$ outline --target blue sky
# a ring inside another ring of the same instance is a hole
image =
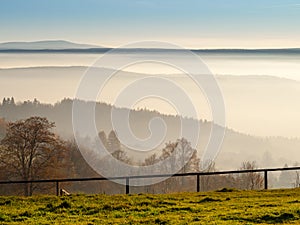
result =
[[[0,0],[0,42],[13,41],[27,41],[51,39],[63,39],[76,42],[96,44],[106,46],[117,46],[136,41],[149,40],[165,41],[173,43],[189,48],[227,48],[300,47],[300,0],[175,0]]]

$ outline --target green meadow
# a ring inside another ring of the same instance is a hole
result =
[[[11,196],[7,197],[0,197],[0,224],[222,224],[300,224],[300,189],[256,191],[242,191],[230,189],[222,189],[222,190],[211,192],[189,193],[157,194],[147,194],[115,195],[111,196],[105,195],[75,195],[58,197],[54,196],[44,196],[22,197]]]

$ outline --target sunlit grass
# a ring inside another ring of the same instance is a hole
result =
[[[259,191],[242,191],[225,189],[221,191],[200,193],[180,193],[155,195],[151,194],[127,195],[116,195],[112,196],[102,195],[76,195],[60,197],[52,196],[12,197],[0,197],[0,224],[138,224],[142,223],[151,224],[275,224],[300,224],[300,189]]]

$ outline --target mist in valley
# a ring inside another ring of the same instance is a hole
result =
[[[235,75],[216,75],[215,79],[221,91],[224,102],[226,115],[225,134],[220,150],[213,160],[215,170],[234,170],[240,168],[244,162],[255,162],[256,167],[263,168],[290,166],[298,164],[300,156],[300,141],[299,137],[300,129],[300,104],[297,97],[300,93],[300,82],[288,76],[282,77],[274,75],[250,75],[256,73],[255,69],[240,75],[237,70]],[[135,103],[130,109],[129,125],[132,132],[137,138],[144,140],[151,136],[149,125],[154,118],[161,118],[167,129],[165,135],[155,148],[145,152],[137,151],[121,143],[121,147],[124,152],[124,161],[129,160],[132,165],[140,165],[144,162],[162,154],[162,150],[169,144],[177,142],[181,138],[185,138],[188,142],[190,138],[181,136],[181,122],[184,121],[190,124],[197,124],[200,128],[199,138],[196,145],[197,157],[201,160],[206,149],[213,128],[222,129],[219,125],[214,123],[210,105],[205,94],[188,75],[173,68],[168,68],[164,65],[160,65],[156,68],[154,64],[145,63],[141,65],[134,65],[121,70],[110,68],[91,68],[100,76],[107,74],[115,74],[99,93],[96,102],[79,100],[83,108],[95,104],[95,120],[98,133],[108,138],[114,128],[111,119],[112,110],[119,112],[126,110],[127,106],[121,104],[116,101],[124,86],[130,86],[135,80],[149,77],[166,79],[180,85],[187,94],[196,110],[196,118],[193,113],[179,114],[176,108],[163,99],[152,97],[147,98]],[[58,62],[51,62],[45,57],[45,67],[40,62],[32,67],[20,68],[0,68],[0,88],[3,99],[0,109],[0,118],[7,122],[38,116],[45,117],[54,122],[56,126],[55,130],[63,139],[73,142],[74,138],[72,119],[72,109],[78,87],[82,78],[90,68],[85,66],[67,66],[63,64],[59,66],[52,66]],[[94,151],[97,137],[89,135],[89,126],[78,135],[85,148]],[[232,59],[237,64],[239,62],[233,56],[222,61],[216,54],[210,62],[216,68],[221,68],[224,73],[230,72],[228,65]],[[76,169],[81,176],[88,176],[98,174],[86,165],[83,173],[79,168]],[[158,80],[154,79],[148,83],[149,87],[156,87],[167,92]],[[279,174],[274,173],[274,185],[280,188]],[[96,56],[90,54],[82,64],[86,64]],[[250,62],[246,61],[239,65],[244,68],[251,67]],[[84,160],[77,152],[74,156],[84,165]],[[4,137],[5,133],[4,126],[0,127],[0,137]],[[139,144],[133,142],[129,144],[139,149]],[[95,77],[92,85],[97,83],[97,77]],[[295,69],[291,68],[294,72],[289,74],[295,76]],[[208,54],[204,58],[213,57]],[[269,72],[261,68],[261,72]],[[83,123],[88,118],[82,118]],[[82,57],[76,56],[79,61]],[[236,68],[232,64],[230,68]],[[205,76],[201,81],[205,82]]]

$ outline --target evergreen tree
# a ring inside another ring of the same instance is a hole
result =
[[[282,188],[286,188],[290,187],[289,188],[293,187],[293,186],[295,179],[295,175],[294,173],[296,172],[290,171],[282,171],[279,177],[279,186]],[[288,164],[286,164],[285,163],[284,168],[288,168]]]
[[[7,101],[5,97],[4,96],[2,103],[3,106],[7,104]]]
[[[15,105],[15,101],[13,96],[10,101],[10,105]]]
[[[41,104],[40,103],[35,97],[33,103],[35,105]]]
[[[98,135],[103,145],[106,149],[107,151],[108,149],[108,142],[107,137],[104,131],[100,131]]]
[[[112,130],[109,134],[108,137],[108,143],[107,141],[108,150],[110,153],[114,153],[115,152],[121,150],[121,145],[119,140],[115,132],[115,131]]]
[[[115,131],[112,130],[109,134],[108,136],[107,145],[108,148],[107,149],[111,154],[112,156],[118,160],[123,162],[130,163],[131,160],[128,157],[125,151],[121,149],[121,144],[115,132]]]
[[[261,164],[263,167],[269,167],[273,165],[273,158],[270,152],[269,151],[265,151],[262,157]]]

